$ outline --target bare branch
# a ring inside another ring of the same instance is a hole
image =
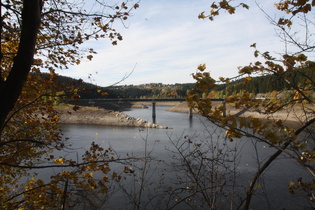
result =
[[[114,159],[102,160],[85,162],[79,163],[69,164],[51,165],[35,166],[19,165],[15,165],[13,164],[0,162],[0,165],[8,166],[16,168],[31,169],[37,169],[54,168],[65,168],[70,167],[70,168],[83,166],[95,163],[105,163],[118,162],[128,160],[141,160],[141,158],[135,158],[129,157],[131,158],[119,159]]]
[[[12,143],[19,142],[28,142],[36,144],[45,144],[45,143],[40,141],[29,139],[14,139],[16,140],[2,141],[0,142],[0,146],[1,146]]]
[[[111,87],[116,85],[124,81],[129,78],[129,77],[134,71],[136,67],[137,63],[136,63],[133,68],[132,71],[127,74],[127,73],[124,75],[122,79],[117,82],[114,83],[106,87]]]

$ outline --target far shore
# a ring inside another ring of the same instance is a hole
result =
[[[284,124],[290,127],[294,128],[298,128],[302,126],[303,122],[305,119],[305,114],[310,106],[310,105],[295,104],[297,105],[293,108],[288,109],[284,109],[273,114],[265,114],[259,113],[256,111],[252,109],[250,109],[238,116],[246,118],[250,117],[269,120],[282,120]],[[170,108],[166,110],[168,111],[179,112],[184,112],[188,114],[189,110],[187,102],[182,102]],[[227,111],[227,115],[228,114],[234,115],[239,113],[243,109],[237,109],[231,105],[227,104],[226,107]],[[217,106],[222,105],[222,102],[212,102],[214,107]]]
[[[92,107],[80,106],[80,109],[74,112],[71,105],[62,106],[56,108],[60,116],[60,123],[69,124],[86,124],[105,125],[122,126],[137,127],[160,128],[165,129],[169,128],[169,127],[148,122],[138,118],[133,118],[122,112],[105,109],[96,107]],[[280,111],[275,114],[271,115],[260,114],[253,110],[249,110],[244,113],[239,116],[241,117],[251,117],[263,119],[281,120],[291,127],[300,127],[300,120],[298,119],[302,119],[304,113],[301,106],[297,106],[297,108],[292,109],[288,110],[284,110]],[[157,102],[155,106],[170,106],[167,111],[175,112],[188,113],[189,110],[187,102]],[[145,108],[153,104],[150,102],[134,102],[131,104],[131,108]],[[232,106],[227,104],[227,114],[236,114],[241,110],[237,110]],[[221,102],[214,102],[213,105],[217,106],[221,105]],[[193,113],[197,114],[196,112]]]

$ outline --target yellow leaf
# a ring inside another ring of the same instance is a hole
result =
[[[198,18],[201,19],[205,19],[206,17],[204,13],[206,12],[203,12],[199,14]]]
[[[57,122],[59,121],[59,116],[58,115],[54,115],[52,119],[53,120]]]
[[[197,68],[198,70],[203,71],[206,69],[206,64],[200,64]]]
[[[251,79],[251,77],[246,77],[244,81],[244,84],[248,84],[248,83]]]
[[[62,158],[58,159],[55,159],[54,162],[56,164],[64,164],[64,159]]]

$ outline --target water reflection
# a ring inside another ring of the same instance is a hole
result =
[[[193,126],[193,116],[189,116],[188,120],[189,122],[189,128],[192,128]]]

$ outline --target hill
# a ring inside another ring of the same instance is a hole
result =
[[[110,98],[110,99],[117,98],[134,98],[132,99],[157,98],[182,99],[186,98],[186,92],[194,87],[194,83],[174,84],[151,83],[149,84],[138,85],[102,87],[89,83],[84,82],[83,80],[79,80],[64,76],[58,75],[56,79],[58,91],[73,92],[73,90],[77,91],[81,99]],[[290,91],[290,87],[285,80],[285,78],[292,78],[291,83],[303,88],[307,89],[314,94],[314,86],[310,86],[310,81],[315,81],[315,72],[310,71],[306,71],[302,69],[296,69],[298,70],[284,72],[282,76],[268,75],[253,77],[249,80],[247,84],[244,83],[245,77],[231,82],[228,85],[222,84],[212,89],[209,97],[217,98],[221,98],[225,95],[234,95],[244,91],[244,90],[255,95],[265,93],[270,93],[276,91],[278,92],[283,91]],[[43,78],[49,75],[47,74],[43,74]]]
[[[75,89],[79,95],[81,99],[109,98],[131,98],[135,99],[139,98],[186,98],[186,91],[194,87],[194,83],[176,84],[172,84],[170,85],[158,83],[153,83],[140,85],[118,86],[120,85],[115,86],[105,87],[98,86],[91,83],[87,83],[80,79],[79,80],[69,77],[57,75],[56,79],[57,87],[56,91],[73,92]],[[48,74],[43,74],[42,77],[48,77]],[[102,94],[106,92],[108,94]]]
[[[291,86],[284,80],[288,80],[290,77],[290,83],[296,86],[306,89],[310,89],[310,91],[315,91],[310,85],[310,81],[315,81],[315,71],[307,71],[303,69],[297,69],[293,71],[286,71],[279,75],[267,75],[263,76],[253,77],[245,84],[245,78],[244,78],[231,82],[228,86],[224,85],[219,86],[216,90],[219,91],[223,91],[226,87],[227,95],[231,95],[239,93],[244,90],[250,93],[256,94],[261,93],[270,93],[274,91],[278,91],[291,90]]]

